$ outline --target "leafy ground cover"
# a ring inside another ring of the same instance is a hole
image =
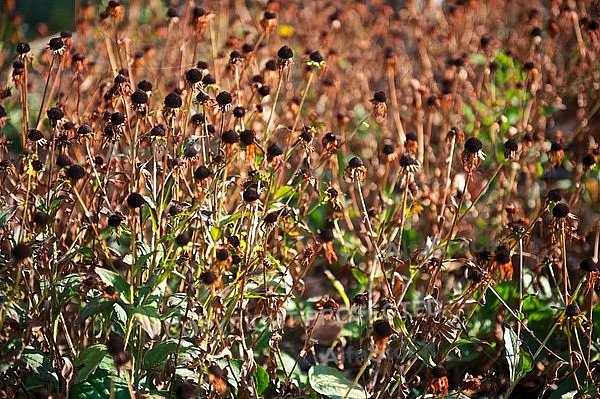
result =
[[[532,1],[521,8],[508,1],[407,2],[396,9],[384,2],[172,2],[114,1],[78,5],[75,30],[25,43],[9,1],[2,22],[0,113],[1,138],[0,159],[0,391],[3,397],[68,398],[337,398],[598,397],[600,379],[598,315],[600,222],[598,147],[600,71],[599,4],[571,1]]]

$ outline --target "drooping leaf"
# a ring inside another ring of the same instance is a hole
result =
[[[507,359],[509,370],[509,375],[511,383],[518,380],[533,368],[533,357],[528,349],[524,346],[521,343],[515,332],[508,325],[504,325],[504,339],[506,359]]]
[[[154,306],[150,305],[145,305],[134,309],[134,316],[140,325],[152,339],[156,338],[160,335],[162,328],[161,322],[158,313],[158,308]]]
[[[344,398],[353,399],[366,399],[367,395],[363,387],[358,384],[352,386],[353,382],[346,378],[342,372],[334,368],[321,365],[311,367],[309,371],[309,381],[312,388],[318,393],[326,396],[332,399],[340,399]]]
[[[78,384],[87,380],[90,374],[94,373],[108,352],[105,344],[95,344],[83,349],[76,364],[77,366],[81,367],[74,378],[73,383]]]

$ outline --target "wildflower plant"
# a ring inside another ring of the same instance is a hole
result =
[[[12,2],[7,2],[1,25],[0,102],[0,393],[3,397],[214,398],[304,397],[357,398],[564,396],[595,397],[599,394],[598,310],[600,225],[599,190],[598,10],[579,1],[559,6],[535,1],[523,8],[506,1],[474,2],[408,2],[395,8],[386,2],[217,2],[192,4],[110,0],[79,5],[73,30],[27,42]]]

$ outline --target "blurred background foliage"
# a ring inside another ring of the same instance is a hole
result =
[[[74,16],[75,8],[79,5],[80,1],[76,0],[51,0],[47,1],[31,0],[4,0],[2,3],[2,41],[12,43],[19,40],[32,40],[40,36],[46,36],[64,30],[74,30]],[[16,31],[14,26],[19,26]]]

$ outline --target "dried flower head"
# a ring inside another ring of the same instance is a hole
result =
[[[366,178],[367,170],[363,162],[360,158],[355,156],[356,157],[351,158],[349,162],[347,167],[343,170],[343,179],[349,183],[356,182],[362,183]]]
[[[431,378],[429,382],[429,390],[435,395],[442,394],[442,396],[448,395],[449,385],[446,369],[442,365],[438,365],[433,367],[431,371]]]
[[[337,319],[337,311],[339,310],[340,306],[334,299],[327,295],[320,299],[315,305],[316,310],[322,313],[323,317],[326,321],[335,320]]]
[[[61,37],[55,37],[50,40],[48,44],[48,48],[51,50],[54,55],[59,57],[62,56],[67,49],[63,40]]]
[[[274,33],[277,25],[277,14],[272,11],[268,10],[264,12],[263,17],[260,21],[260,24],[263,29],[267,35],[270,35]]]
[[[375,118],[377,122],[382,123],[387,117],[387,107],[386,103],[387,99],[385,92],[381,91],[377,91],[379,92],[375,92],[373,98],[369,100],[373,106],[373,111],[372,113]]]
[[[386,349],[389,338],[395,331],[388,321],[384,319],[380,319],[373,322],[372,333],[374,357],[376,358],[384,354]]]
[[[229,92],[225,91],[222,91],[216,96],[216,100],[222,112],[228,112],[231,107],[231,104],[233,100],[232,96]]]
[[[470,173],[474,172],[485,158],[485,154],[482,150],[482,141],[474,137],[471,137],[465,141],[464,145],[464,149],[461,154],[461,158],[463,166],[464,172]]]
[[[508,139],[504,144],[504,153],[505,159],[510,160],[515,159],[518,148],[518,144],[516,140],[512,139]]]

